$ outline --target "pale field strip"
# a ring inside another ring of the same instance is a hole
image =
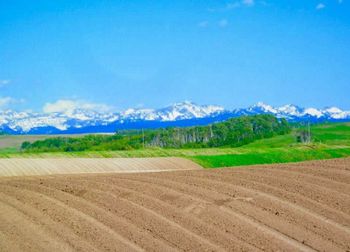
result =
[[[0,159],[0,176],[23,176],[44,175],[67,174],[96,173],[121,173],[144,172],[170,171],[181,170],[187,170],[200,169],[200,166],[189,160],[181,158],[169,157],[162,158],[107,158],[103,159],[99,158],[37,158],[22,158]]]

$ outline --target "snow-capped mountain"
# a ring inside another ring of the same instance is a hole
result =
[[[141,120],[149,120],[170,121],[183,120],[197,118],[202,118],[219,114],[224,111],[224,107],[209,105],[200,106],[195,104],[191,102],[186,101],[181,103],[176,103],[170,106],[160,109],[154,110],[156,109],[129,109],[121,113],[121,117],[124,119]]]
[[[242,112],[248,111],[247,115],[248,114],[258,114],[265,113],[272,114],[280,118],[285,118],[290,121],[304,121],[306,120],[315,122],[320,121],[318,122],[327,121],[345,121],[350,120],[350,111],[344,111],[336,107],[329,107],[324,109],[310,108],[302,108],[295,105],[289,104],[279,107],[273,107],[269,105],[260,102],[252,106],[247,109],[241,109]]]
[[[114,132],[118,129],[152,128],[174,126],[183,126],[202,125],[244,115],[265,114],[272,114],[280,118],[285,118],[290,121],[310,121],[314,122],[331,121],[350,121],[350,111],[344,111],[336,107],[329,107],[324,109],[308,108],[303,108],[290,104],[279,107],[275,107],[260,102],[247,108],[228,110],[220,106],[206,105],[203,106],[190,102],[177,103],[160,109],[128,109],[122,112],[110,113],[103,113],[85,109],[76,109],[67,113],[47,113],[19,112],[8,110],[4,111],[0,111],[0,131],[17,134],[49,134],[72,133],[83,133]]]

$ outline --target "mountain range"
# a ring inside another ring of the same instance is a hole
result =
[[[186,101],[159,109],[128,109],[122,112],[108,113],[103,113],[91,110],[83,109],[76,109],[67,113],[45,113],[21,112],[10,110],[0,111],[0,131],[12,134],[62,134],[85,133],[106,133],[126,129],[157,128],[162,127],[203,125],[245,115],[266,114],[272,114],[279,118],[285,118],[289,121],[293,122],[308,121],[312,122],[339,121],[350,121],[350,111],[345,111],[335,107],[328,107],[323,109],[309,108],[303,108],[291,104],[279,107],[274,107],[261,102],[247,108],[229,110],[220,106],[208,105],[200,105]]]

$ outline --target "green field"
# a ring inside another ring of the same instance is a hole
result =
[[[297,143],[293,133],[268,139],[259,140],[239,148],[236,148],[237,154],[233,154],[203,155],[197,155],[191,158],[206,168],[211,168],[229,166],[278,163],[295,162],[310,160],[327,159],[345,157],[350,156],[350,123],[333,123],[329,124],[315,125],[310,128],[313,136],[313,143],[307,144]]]
[[[48,138],[63,137],[80,137],[85,135],[87,134],[75,134],[67,135],[64,134],[60,135],[0,135],[0,154],[9,153],[18,153],[20,149],[22,143],[26,141],[33,142],[39,140],[43,140]]]
[[[243,146],[235,148],[213,148],[191,149],[173,149],[151,148],[123,151],[95,151],[73,152],[35,153],[20,153],[16,147],[7,145],[6,149],[0,149],[0,157],[97,157],[163,157],[170,156],[185,157],[197,162],[206,168],[212,168],[230,166],[277,163],[294,162],[308,160],[337,158],[350,156],[350,123],[331,123],[325,124],[315,125],[311,127],[313,142],[308,144],[297,143],[294,133],[278,136],[272,138],[259,140]]]
[[[266,152],[255,152],[238,154],[234,155],[234,154],[217,155],[209,156],[201,155],[192,157],[194,158],[192,159],[206,168],[211,168],[224,167],[245,165],[264,164],[278,163],[297,162],[309,160],[315,160],[337,158],[350,156],[350,148],[332,149],[325,149],[321,148],[312,150],[304,149],[278,149],[266,150]]]

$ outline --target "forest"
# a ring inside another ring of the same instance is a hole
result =
[[[69,152],[91,150],[91,151],[108,150],[127,150],[156,147],[165,148],[199,148],[222,147],[238,147],[252,142],[256,140],[286,134],[291,131],[291,127],[285,119],[279,119],[271,115],[255,115],[253,116],[244,116],[227,120],[227,121],[215,123],[205,126],[164,128],[149,130],[137,130],[119,131],[112,135],[89,135],[77,138],[63,137],[59,137],[36,141],[32,143],[27,141],[22,143],[21,150],[24,152]]]

